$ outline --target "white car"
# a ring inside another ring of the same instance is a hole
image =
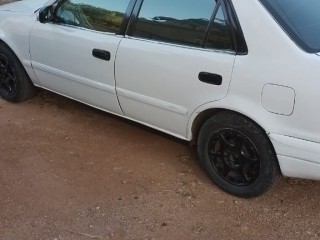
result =
[[[3,99],[14,102],[24,101],[34,95],[36,87],[44,88],[94,107],[143,124],[188,141],[196,141],[200,163],[214,183],[227,192],[242,197],[258,196],[270,188],[280,171],[285,176],[320,180],[320,113],[316,110],[320,100],[320,1],[316,0],[106,0],[25,0],[0,6],[0,94]]]

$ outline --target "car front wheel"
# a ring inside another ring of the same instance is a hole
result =
[[[237,196],[246,198],[258,196],[265,192],[271,187],[277,176],[279,171],[276,155],[269,139],[265,132],[257,124],[243,116],[232,112],[220,112],[206,121],[199,132],[197,144],[197,149],[200,160],[203,167],[213,182],[222,189],[227,192]]]
[[[0,96],[6,100],[13,102],[20,102],[28,99],[36,93],[36,89],[29,78],[25,70],[18,59],[12,51],[4,44],[0,42]]]

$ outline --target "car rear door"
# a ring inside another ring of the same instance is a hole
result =
[[[59,2],[55,9],[53,21],[44,24],[37,21],[32,28],[30,35],[30,50],[33,69],[42,87],[59,93],[102,109],[113,112],[117,114],[122,114],[117,98],[115,89],[114,68],[114,64],[117,50],[122,37],[119,33],[121,30],[121,25],[130,0],[107,0],[103,1],[81,0],[65,0]]]
[[[123,111],[126,116],[168,132],[180,137],[185,138],[189,118],[193,111],[203,104],[221,99],[226,96],[230,81],[235,58],[235,51],[224,6],[220,1],[204,0],[144,0],[141,6],[136,5],[126,37],[121,41],[116,60],[116,76],[118,97]]]

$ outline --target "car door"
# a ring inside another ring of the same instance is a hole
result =
[[[155,127],[183,138],[186,136],[187,126],[191,114],[200,106],[211,101],[216,101],[225,97],[227,93],[235,59],[235,52],[224,6],[220,1],[204,0],[144,0],[141,6],[137,3],[133,16],[138,16],[131,19],[131,23],[125,39],[121,41],[116,61],[117,92],[122,109],[126,116]]]
[[[33,69],[42,87],[59,93],[102,109],[113,112],[117,114],[122,114],[117,98],[115,88],[114,69],[114,65],[117,49],[122,38],[119,34],[124,16],[130,0],[106,0],[102,1],[82,0],[63,0],[53,5],[54,9],[53,18],[51,22],[43,24],[38,21],[35,23],[30,33],[30,51]]]

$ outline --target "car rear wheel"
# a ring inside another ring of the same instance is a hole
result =
[[[31,97],[36,93],[36,89],[29,78],[25,70],[18,59],[12,51],[4,44],[0,42],[0,96],[6,100],[13,102],[19,102],[27,100]]]
[[[267,191],[272,185],[278,175],[279,170],[276,155],[269,139],[264,130],[252,121],[241,115],[230,112],[220,112],[206,121],[199,132],[197,144],[198,155],[202,165],[209,176],[215,184],[225,191],[234,195],[247,198],[258,196]]]

